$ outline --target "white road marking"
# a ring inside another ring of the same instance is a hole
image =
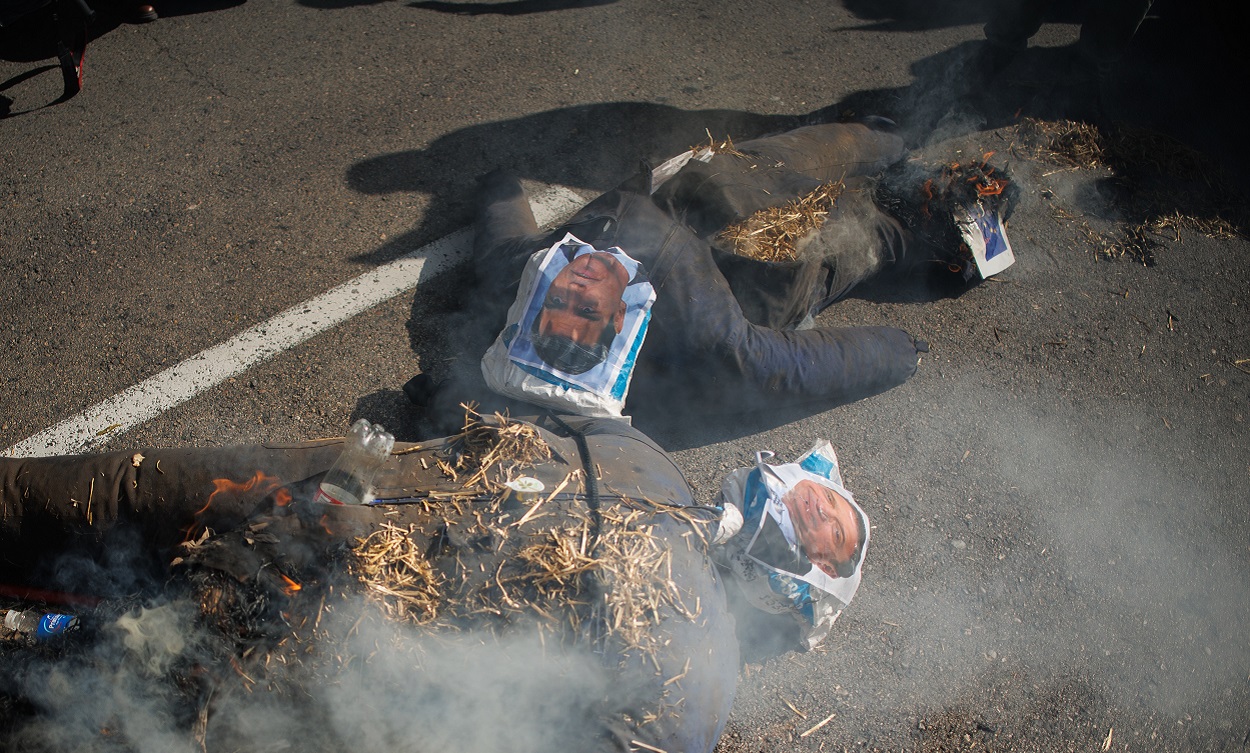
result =
[[[472,230],[466,228],[448,235],[386,265],[359,276],[301,304],[292,307],[218,345],[205,350],[3,451],[4,457],[38,457],[83,453],[112,436],[146,422],[212,387],[348,319],[409,290],[468,257],[472,241]],[[570,189],[553,185],[529,197],[539,226],[561,221],[586,202]]]

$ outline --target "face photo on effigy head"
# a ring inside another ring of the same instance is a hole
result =
[[[581,389],[617,398],[624,372],[627,377],[649,317],[649,307],[655,296],[642,265],[619,248],[595,249],[570,235],[546,251],[530,294],[516,336],[509,348],[510,359],[551,375]]]
[[[847,601],[858,585],[859,568],[868,539],[868,519],[844,488],[801,472],[783,478],[768,478],[768,498],[759,517],[758,527],[746,551],[751,558],[773,570],[799,579]]]
[[[622,264],[608,252],[594,251],[577,256],[558,272],[548,287],[535,326],[536,334],[547,337],[565,337],[583,347],[588,347],[619,334],[623,326],[626,307],[622,296],[629,281],[629,275]]]
[[[863,540],[862,525],[854,508],[846,498],[833,489],[805,479],[792,487],[781,499],[792,524],[798,546],[812,564],[830,577],[849,577],[855,566],[855,556]]]

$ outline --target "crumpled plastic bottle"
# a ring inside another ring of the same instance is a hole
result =
[[[322,481],[313,501],[326,504],[353,505],[365,504],[369,501],[374,475],[389,456],[394,444],[394,437],[383,428],[364,419],[359,419],[352,427],[346,439],[345,448]]]
[[[4,624],[7,628],[37,640],[45,640],[65,633],[76,628],[79,621],[75,616],[57,613],[43,613],[37,610],[31,609],[20,611],[12,608],[7,613],[4,619]]]

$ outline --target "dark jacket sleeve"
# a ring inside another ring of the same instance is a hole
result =
[[[277,488],[306,480],[327,470],[343,448],[341,439],[291,445],[190,449],[151,449],[69,457],[0,459],[0,574],[21,577],[70,549],[95,558],[108,550],[116,555],[122,547],[160,556],[184,540],[197,523],[216,529],[252,514]],[[232,483],[231,492],[213,497],[213,493],[226,482]]]
[[[716,154],[707,163],[692,161],[655,192],[655,201],[667,214],[713,245],[713,257],[750,322],[775,328],[792,327],[846,294],[853,286],[897,264],[913,250],[910,233],[871,202],[870,177],[905,157],[904,141],[894,133],[863,123],[837,123],[806,127],[738,144],[735,150]],[[843,182],[843,190],[825,220],[822,230],[805,238],[803,259],[792,262],[763,261],[738,256],[728,247],[718,249],[716,237],[727,226],[766,208],[780,206],[835,180]]]
[[[509,171],[498,169],[479,178],[475,212],[471,286],[462,297],[463,305],[448,319],[448,340],[453,343],[455,356],[441,372],[432,374],[439,380],[422,402],[430,425],[424,434],[430,437],[457,432],[463,421],[463,404],[474,403],[486,412],[506,411],[513,415],[525,415],[534,411],[490,392],[481,373],[481,359],[506,324],[507,313],[516,297],[520,279],[528,259],[539,246],[538,227],[519,179]]]
[[[862,123],[837,123],[808,126],[772,136],[740,143],[736,146],[740,152],[768,161],[773,165],[821,182],[844,180],[874,175],[904,157],[906,149],[902,137],[881,128]],[[889,122],[875,118],[876,123]]]
[[[506,170],[498,169],[479,178],[474,231],[473,262],[476,293],[496,307],[502,307],[502,317],[515,296],[520,277],[538,236],[538,228],[529,202],[517,177]]]

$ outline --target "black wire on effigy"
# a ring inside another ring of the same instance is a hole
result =
[[[600,541],[602,523],[598,480],[592,456],[584,432],[573,428],[556,414],[548,412],[547,414],[557,426],[575,441],[586,477],[587,505],[592,523],[590,552],[592,557],[596,557]],[[593,572],[586,572],[581,576],[592,606],[586,637],[593,651],[599,655],[605,664],[616,659],[609,656],[606,645],[608,635],[606,609],[606,592]]]

